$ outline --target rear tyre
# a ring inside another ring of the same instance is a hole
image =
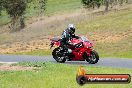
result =
[[[98,62],[99,58],[99,57],[98,53],[94,50],[92,51],[91,52],[91,56],[88,56],[87,54],[87,58],[84,59],[91,64],[96,64]]]
[[[55,48],[52,53],[53,58],[58,62],[61,63],[65,63],[66,59],[65,57],[64,57],[62,52],[59,51],[61,51],[60,47],[56,48]]]

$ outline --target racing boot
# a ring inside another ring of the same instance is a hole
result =
[[[70,61],[71,61],[71,58],[70,57],[72,53],[72,51],[73,50],[69,49],[67,51],[67,58],[68,56],[67,60]]]

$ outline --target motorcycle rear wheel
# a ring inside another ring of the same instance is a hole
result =
[[[52,53],[53,58],[58,62],[61,63],[65,63],[66,59],[65,58],[60,51],[60,47],[56,48],[55,48]]]

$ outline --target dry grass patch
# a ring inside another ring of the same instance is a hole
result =
[[[31,71],[37,69],[39,68],[33,67],[29,67],[19,66],[15,65],[17,66],[13,66],[12,64],[4,64],[0,65],[0,71]]]
[[[37,40],[33,40],[28,42],[16,42],[12,44],[4,44],[0,46],[0,52],[1,54],[5,54],[19,52],[28,52],[36,50],[46,50],[50,48],[49,46],[50,42],[49,39],[41,39]]]
[[[127,38],[132,35],[132,30],[126,30],[126,31],[118,33],[106,32],[100,32],[94,33],[91,35],[87,37],[89,38],[96,43],[105,43],[103,42],[108,43],[116,43],[120,41],[125,39],[126,38]]]

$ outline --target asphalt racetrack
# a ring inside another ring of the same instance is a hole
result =
[[[132,69],[132,59],[122,58],[100,58],[99,62],[96,64],[89,64],[85,61],[67,61],[64,63],[63,64],[79,65],[84,65],[91,66],[89,65],[96,66],[111,67],[118,68],[127,68]],[[0,55],[0,63],[11,63],[26,62],[49,62],[58,63],[51,57],[53,56],[37,56],[23,55]]]

